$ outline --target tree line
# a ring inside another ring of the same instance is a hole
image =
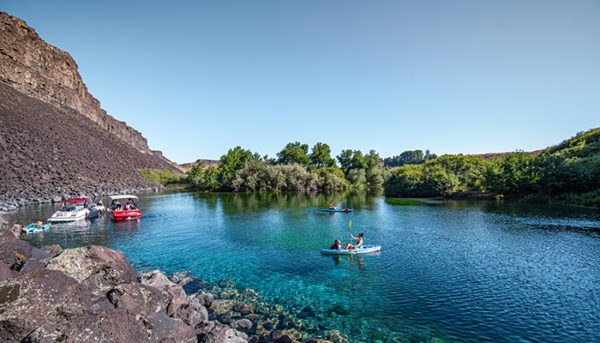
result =
[[[290,142],[277,154],[277,158],[271,158],[267,155],[263,156],[252,152],[239,146],[229,150],[226,154],[221,157],[218,166],[206,166],[200,163],[192,167],[186,174],[186,180],[194,190],[203,191],[227,191],[246,192],[269,191],[337,191],[349,189],[370,189],[381,188],[384,182],[385,170],[381,165],[381,157],[373,150],[364,155],[360,150],[343,150],[335,159],[331,157],[331,150],[328,144],[320,142],[315,144],[309,154],[309,145],[298,142]]]
[[[202,163],[195,165],[179,180],[186,182],[196,191],[233,191],[237,192],[286,191],[310,192],[315,191],[341,191],[349,189],[384,189],[387,197],[449,197],[464,192],[477,192],[499,198],[516,198],[531,202],[569,204],[600,207],[600,128],[578,134],[574,137],[547,149],[537,156],[519,151],[488,161],[474,156],[452,155],[437,156],[428,150],[410,150],[383,160],[373,149],[364,155],[360,150],[345,149],[333,158],[328,144],[320,142],[315,144],[309,152],[309,145],[291,141],[274,158],[259,155],[239,146],[231,149],[221,157],[218,166],[206,166]],[[177,177],[150,170],[140,170],[144,177],[164,183],[176,181]]]
[[[537,156],[522,152],[517,152],[489,161],[470,156],[454,156],[446,155],[418,164],[409,164],[394,168],[385,183],[385,195],[395,197],[421,197],[450,196],[458,192],[467,191],[483,192],[499,197],[518,198],[528,202],[553,203],[581,205],[600,208],[600,128],[578,134],[574,137],[544,151]]]

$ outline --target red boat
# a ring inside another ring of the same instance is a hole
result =
[[[136,202],[139,199],[133,195],[113,195],[109,196],[110,202],[108,212],[110,213],[110,217],[115,221],[136,220],[141,218],[142,212],[138,208]],[[125,205],[122,204],[121,201],[126,201]]]

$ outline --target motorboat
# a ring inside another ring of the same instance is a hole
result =
[[[109,195],[110,204],[108,210],[110,217],[115,221],[119,222],[120,221],[141,219],[142,213],[138,208],[137,203],[138,197],[131,195]],[[125,205],[122,204],[123,201],[127,201]]]
[[[98,216],[101,212],[94,205],[89,197],[82,197],[78,198],[71,198],[62,201],[61,208],[52,215],[47,221],[55,223],[60,222],[70,222],[82,220],[89,218],[93,218]]]

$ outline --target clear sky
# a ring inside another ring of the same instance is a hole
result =
[[[26,21],[47,42],[73,55],[85,83],[107,112],[138,130],[147,138],[151,149],[162,150],[165,156],[180,164],[201,158],[216,159],[236,145],[273,157],[289,142],[299,141],[312,147],[317,141],[330,144],[333,157],[343,149],[375,150],[384,158],[409,149],[428,149],[437,154],[500,152],[546,148],[583,131],[600,126],[600,0],[404,1],[305,0],[301,1],[43,1],[1,0],[0,9]]]

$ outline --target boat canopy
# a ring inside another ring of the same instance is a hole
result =
[[[112,195],[108,197],[111,201],[113,200],[128,199],[138,200],[137,196],[133,195]]]
[[[76,204],[85,202],[86,201],[91,201],[91,198],[87,197],[82,197],[78,198],[72,198],[63,200],[62,202],[67,203],[76,203]]]

